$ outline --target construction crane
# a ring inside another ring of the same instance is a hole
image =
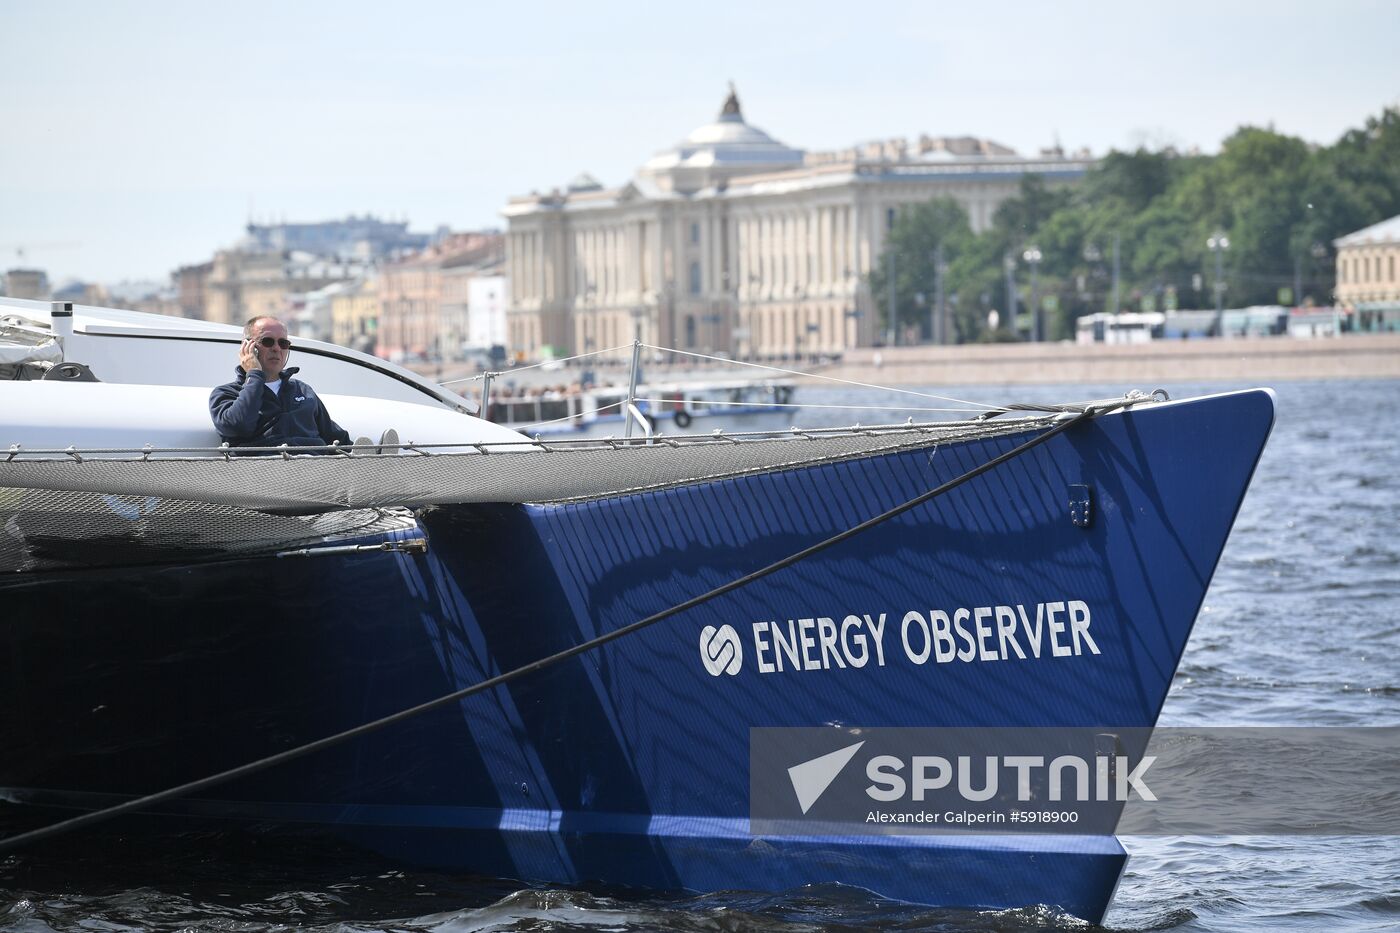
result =
[[[16,261],[20,263],[24,262],[26,251],[39,250],[73,249],[81,247],[82,243],[70,241],[40,243],[31,242],[21,243],[8,243],[0,244],[0,251],[8,251],[13,249],[16,257]]]

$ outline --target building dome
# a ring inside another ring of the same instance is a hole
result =
[[[804,152],[782,144],[763,131],[746,123],[733,84],[716,121],[698,127],[673,148],[657,154],[642,167],[639,174],[656,182],[661,188],[685,192],[723,185],[732,176],[801,167]]]
[[[568,183],[567,188],[568,192],[584,192],[601,190],[603,187],[602,183],[588,172],[582,172]]]

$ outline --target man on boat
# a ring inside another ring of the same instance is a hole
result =
[[[352,444],[351,436],[331,418],[324,404],[309,385],[292,377],[300,370],[296,367],[284,368],[292,346],[286,326],[276,318],[261,315],[246,322],[235,380],[213,389],[209,403],[214,426],[224,441],[232,447],[313,447],[337,442],[343,446]],[[308,453],[330,453],[324,450],[301,451]]]

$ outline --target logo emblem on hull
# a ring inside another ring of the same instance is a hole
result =
[[[738,632],[730,625],[726,624],[719,627],[707,626],[702,630],[699,643],[702,662],[710,675],[717,676],[723,674],[736,675],[741,668],[743,652]]]
[[[862,741],[830,753],[788,768],[788,773],[803,814],[806,814],[836,778],[865,742]]]

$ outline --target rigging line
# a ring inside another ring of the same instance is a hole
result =
[[[634,401],[662,404],[672,404],[680,400],[687,405],[722,406],[739,406],[765,410],[774,408],[791,409],[825,409],[871,411],[909,411],[969,414],[969,410],[960,408],[945,408],[917,407],[897,405],[842,405],[791,403],[782,403],[762,401],[737,401],[707,400],[695,398],[682,399],[648,398],[638,397]]]
[[[479,373],[475,375],[437,383],[442,386],[482,380],[488,375],[494,377],[509,376],[529,370],[551,365],[559,365],[592,356],[632,349],[631,344],[624,345],[587,352],[564,358],[547,360],[534,364],[524,366],[514,367],[508,370]]]
[[[177,453],[202,453],[220,455],[234,451],[264,451],[273,456],[283,451],[283,446],[266,448],[182,447],[158,448],[86,448],[69,450],[62,448],[15,449],[9,457],[4,450],[0,450],[0,477],[7,463],[28,464],[74,463],[73,453],[96,459],[97,454],[122,453],[136,455],[129,459],[111,460],[116,463],[190,463],[209,464],[229,462],[222,456],[192,457],[150,457],[146,455]],[[465,440],[413,444],[415,448],[430,450],[434,449],[473,448],[478,446],[537,449],[543,445],[539,442],[523,437],[519,439],[474,442]],[[787,429],[725,432],[724,437],[759,441],[785,437],[791,433]],[[549,444],[554,448],[574,446],[590,449],[587,445],[598,443],[598,439],[588,438],[550,440]],[[956,425],[986,422],[986,417],[963,422],[943,420],[917,423],[914,428],[945,428]],[[803,428],[805,434],[841,434],[850,430],[848,426],[815,427]],[[1025,409],[1055,414],[1066,412],[1077,413],[1081,408],[1055,407],[1045,406]],[[308,450],[325,450],[327,445],[307,445],[284,448],[292,453]],[[893,431],[909,429],[910,424],[867,425],[866,428],[882,427]],[[275,456],[240,458],[250,464],[269,463]],[[711,435],[699,436],[678,436],[695,441],[707,441]],[[305,458],[297,458],[294,462],[306,462]],[[1108,399],[1097,404],[1112,404]],[[23,454],[23,459],[13,459]]]
[[[740,360],[735,360],[698,353],[642,344],[649,349],[719,362],[731,365],[736,364],[791,375],[823,380],[841,384],[915,396],[932,400],[949,401],[971,406],[979,410],[999,410],[1003,407],[946,396],[919,392],[914,390],[848,380],[815,372],[798,371]]]
[[[1098,407],[1088,408],[990,460],[942,484],[888,510],[755,571],[613,631],[432,700],[318,740],[204,778],[0,840],[0,854],[46,839],[234,780],[354,739],[429,711],[442,708],[607,644],[778,572],[909,511],[1025,453],[1097,415],[1133,404],[1129,399]]]
[[[555,419],[522,423],[518,426],[504,425],[515,430],[524,431],[530,428],[543,426],[580,419],[588,415],[600,413],[612,408],[621,409],[622,401],[618,401],[585,411],[579,412]],[[556,399],[551,401],[560,401]]]

